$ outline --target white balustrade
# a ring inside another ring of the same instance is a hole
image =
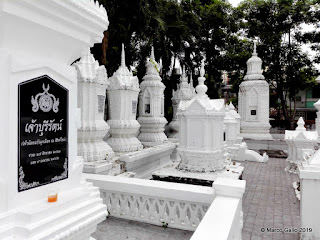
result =
[[[210,239],[241,239],[242,221],[242,198],[245,188],[245,181],[231,179],[217,178],[212,188],[208,187],[166,182],[148,180],[117,177],[102,175],[85,174],[86,179],[91,182],[96,186],[100,188],[101,196],[108,209],[110,216],[148,223],[156,225],[186,230],[196,231],[192,239],[195,240],[199,239],[203,240],[206,235],[210,236]],[[223,238],[223,236],[228,236],[228,238]]]
[[[96,186],[100,188],[101,196],[108,209],[111,216],[143,222],[161,226],[168,224],[168,227],[194,231],[199,224],[214,198],[214,190],[209,187],[198,186],[175,183],[138,179],[86,174],[85,177]]]
[[[211,239],[220,240],[241,240],[243,223],[242,201],[242,197],[245,190],[245,181],[241,180],[237,180],[222,178],[217,178],[215,182],[213,183],[213,187],[215,190],[216,197],[208,210],[200,224],[193,235],[190,240],[207,240]]]

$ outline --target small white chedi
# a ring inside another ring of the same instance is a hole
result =
[[[316,127],[316,131],[306,131],[306,128],[304,126],[305,123],[302,117],[300,117],[297,123],[297,127],[294,131],[290,130],[285,130],[285,140],[288,145],[288,156],[287,160],[289,164],[284,170],[297,174],[298,167],[305,161],[307,157],[313,154],[316,146],[317,146],[319,141],[320,121],[320,100],[313,104],[317,110]]]
[[[171,98],[173,107],[173,118],[169,125],[170,129],[173,132],[169,133],[169,138],[174,138],[179,139],[179,124],[177,118],[177,111],[179,104],[181,100],[190,100],[192,99],[194,95],[193,88],[193,84],[192,80],[188,85],[188,80],[185,72],[185,68],[183,65],[183,69],[182,74],[180,78],[180,83],[179,83],[176,91],[173,90],[173,97]]]
[[[78,131],[78,154],[84,157],[85,164],[95,164],[109,161],[113,159],[114,153],[109,145],[103,140],[110,128],[104,119],[105,104],[106,96],[106,89],[109,84],[106,70],[104,66],[100,66],[88,49],[77,63],[74,64],[77,70],[78,76],[78,105],[81,109],[81,125]]]
[[[242,161],[249,161],[266,162],[269,158],[265,152],[262,156],[256,152],[247,148],[247,143],[243,142],[243,138],[240,135],[240,121],[241,117],[235,110],[235,108],[231,102],[230,104],[226,106],[226,112],[224,120],[225,130],[225,134],[226,148],[228,153],[228,157],[233,160]]]
[[[141,150],[143,147],[141,143],[136,136],[139,130],[140,125],[136,119],[138,95],[140,90],[139,85],[138,78],[133,75],[125,65],[125,57],[124,46],[122,43],[121,64],[118,70],[109,78],[110,84],[107,89],[109,112],[109,120],[106,122],[109,124],[111,137],[106,140],[116,154]]]
[[[181,101],[178,110],[177,115],[179,123],[180,143],[177,151],[181,158],[181,162],[178,166],[178,170],[184,170],[196,172],[211,172],[223,170],[226,165],[225,149],[223,148],[224,142],[223,135],[223,120],[225,116],[224,100],[220,99],[210,100],[206,93],[208,87],[204,84],[205,78],[204,62],[202,62],[200,73],[200,77],[198,78],[199,84],[196,88],[197,93],[193,99],[188,101]]]
[[[256,50],[256,41],[254,41],[254,50],[251,58],[247,62],[247,73],[244,78],[244,81],[240,84],[239,93],[239,113],[241,117],[241,135],[245,138],[255,139],[260,140],[271,140],[272,137],[269,131],[271,127],[269,121],[269,86],[262,74],[262,60],[258,56]]]
[[[140,132],[138,138],[143,144],[148,146],[163,143],[167,138],[164,132],[164,127],[167,121],[164,117],[164,93],[165,85],[161,82],[161,78],[159,75],[160,66],[155,60],[153,47],[152,46],[151,54],[149,59],[146,63],[146,74],[143,78],[143,80],[140,85],[141,91],[139,95],[139,116],[138,121],[141,125]]]

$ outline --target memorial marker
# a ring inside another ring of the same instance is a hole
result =
[[[18,190],[19,192],[68,178],[68,90],[46,75],[23,82],[18,85],[18,130],[19,128],[18,137]]]

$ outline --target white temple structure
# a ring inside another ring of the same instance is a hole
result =
[[[208,88],[204,83],[205,80],[204,75],[204,62],[202,62],[200,73],[200,77],[198,78],[199,84],[196,88],[197,93],[193,99],[188,101],[181,101],[178,110],[177,115],[179,123],[180,140],[180,144],[177,150],[181,158],[181,161],[177,169],[197,172],[211,172],[223,170],[226,165],[226,157],[224,156],[225,152],[223,147],[224,143],[223,134],[223,120],[225,116],[224,100],[220,99],[210,100],[206,93]]]
[[[160,66],[155,60],[153,47],[152,46],[151,54],[149,59],[146,63],[146,74],[143,78],[143,80],[140,85],[141,91],[139,95],[139,116],[138,121],[141,125],[140,132],[138,139],[145,145],[151,146],[156,144],[160,144],[167,140],[167,137],[164,132],[164,127],[167,121],[164,117],[164,93],[165,85],[161,82],[161,78],[159,75]]]
[[[297,123],[298,127],[294,130],[285,130],[285,140],[288,145],[288,156],[287,160],[289,165],[284,169],[289,172],[298,174],[298,167],[302,165],[306,158],[314,153],[315,148],[318,144],[319,140],[320,122],[320,100],[313,104],[318,111],[316,121],[315,119],[316,125],[316,131],[307,131],[305,127],[304,128],[305,123],[302,117],[300,117]]]
[[[193,98],[194,94],[192,90],[193,81],[188,84],[188,80],[185,72],[185,68],[183,65],[183,69],[182,74],[180,78],[180,82],[177,87],[176,91],[173,90],[173,97],[171,98],[172,102],[173,110],[173,118],[169,125],[170,129],[169,138],[174,138],[179,139],[179,124],[177,118],[177,111],[179,104],[181,100],[190,100]]]
[[[106,163],[113,159],[114,153],[110,146],[103,140],[110,128],[104,119],[105,104],[106,96],[106,89],[109,84],[106,70],[104,66],[100,66],[88,49],[77,63],[74,64],[78,74],[78,106],[81,110],[81,125],[78,131],[78,154],[84,157],[85,162],[84,170],[86,173],[86,165],[94,166]]]
[[[111,137],[106,140],[116,154],[141,150],[143,147],[141,143],[136,136],[139,130],[140,125],[136,119],[138,95],[140,90],[139,85],[138,78],[133,76],[125,64],[125,58],[124,45],[122,44],[121,64],[118,70],[109,78],[110,84],[107,89],[109,112],[109,120],[106,122],[109,124]]]
[[[239,113],[241,117],[241,135],[245,138],[261,140],[271,140],[272,138],[270,133],[269,112],[269,86],[262,74],[262,60],[258,56],[256,50],[256,41],[254,41],[254,50],[251,58],[247,62],[247,73],[244,78],[244,81],[240,84],[239,95]]]

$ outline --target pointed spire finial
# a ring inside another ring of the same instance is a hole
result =
[[[192,71],[190,74],[190,89],[193,90],[194,88],[193,84]]]
[[[298,126],[297,126],[296,130],[302,131],[306,131],[306,128],[304,127],[305,123],[302,117],[300,117],[297,123]]]
[[[121,66],[124,66],[125,68],[125,56],[124,45],[122,42],[122,46],[121,59]]]
[[[200,77],[198,77],[198,85],[196,88],[197,95],[196,93],[196,98],[204,99],[208,99],[208,95],[207,97],[206,93],[208,89],[206,85],[204,84],[205,80],[204,73],[205,75],[204,64],[204,59],[201,64],[200,75]]]
[[[202,60],[201,64],[200,73],[200,77],[204,77],[205,72],[204,65],[204,60]]]
[[[155,60],[154,52],[154,48],[152,45],[151,50],[150,60],[151,58],[154,62]]]
[[[253,54],[251,55],[256,56],[257,56],[257,51],[256,50],[257,42],[259,42],[255,39],[254,41],[253,39],[254,47]]]

